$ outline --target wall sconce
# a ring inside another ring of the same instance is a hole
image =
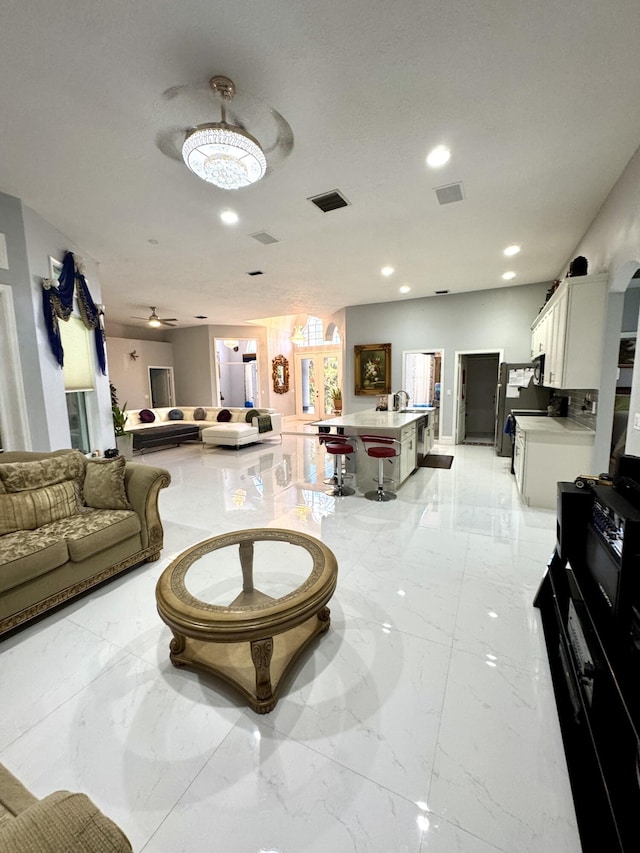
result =
[[[129,353],[129,356],[132,361],[138,360],[139,356],[136,351],[137,350],[133,350],[133,351]]]

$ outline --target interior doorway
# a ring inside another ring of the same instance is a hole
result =
[[[444,358],[444,350],[427,349],[403,351],[403,360],[402,387],[409,395],[409,407],[435,406],[434,424],[434,435],[437,441],[440,436],[440,417],[441,389]]]
[[[214,345],[218,379],[219,405],[229,407],[259,407],[259,372],[257,353],[257,340],[252,338],[245,339],[215,339]]]
[[[495,405],[499,365],[503,358],[503,350],[480,350],[474,351],[456,352],[454,420],[455,426],[454,444],[473,444],[493,446],[495,434],[495,424],[496,412]]]
[[[295,352],[296,416],[303,420],[318,420],[333,416],[333,389],[342,389],[342,362],[340,347],[327,347],[322,350]]]
[[[173,407],[175,403],[173,367],[166,367],[148,366],[151,407],[158,408]]]

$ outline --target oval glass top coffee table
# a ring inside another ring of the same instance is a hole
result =
[[[173,665],[213,673],[239,689],[255,712],[267,713],[273,709],[284,677],[297,657],[315,636],[329,630],[330,613],[327,603],[333,594],[337,581],[337,564],[334,554],[320,540],[292,530],[259,528],[236,531],[206,540],[188,549],[175,559],[161,575],[156,588],[157,607],[161,618],[171,629],[170,658]]]

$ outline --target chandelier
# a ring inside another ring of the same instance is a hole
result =
[[[226,123],[226,115],[225,102],[231,101],[235,94],[235,85],[229,78],[222,76],[214,76],[209,82],[210,89],[221,98],[221,122],[198,125],[187,134],[182,149],[182,156],[187,167],[199,177],[223,189],[235,189],[255,183],[263,177],[266,171],[266,158],[257,140],[243,129]]]
[[[305,337],[301,325],[294,325],[294,329],[292,335],[290,339],[291,343],[296,345],[300,345],[305,343]]]

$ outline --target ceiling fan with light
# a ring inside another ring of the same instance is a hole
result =
[[[132,319],[145,321],[150,327],[157,328],[163,325],[172,327],[176,325],[177,321],[177,318],[161,318],[157,315],[155,306],[150,306],[151,313],[148,318],[132,316]]]
[[[156,134],[156,144],[161,152],[175,161],[182,162],[198,177],[223,189],[238,189],[255,183],[279,167],[293,150],[293,133],[289,124],[279,112],[251,94],[237,90],[235,84],[227,77],[218,74],[205,82],[174,86],[162,93],[167,109],[167,118],[173,124]],[[214,106],[220,109],[220,121],[211,121]]]

